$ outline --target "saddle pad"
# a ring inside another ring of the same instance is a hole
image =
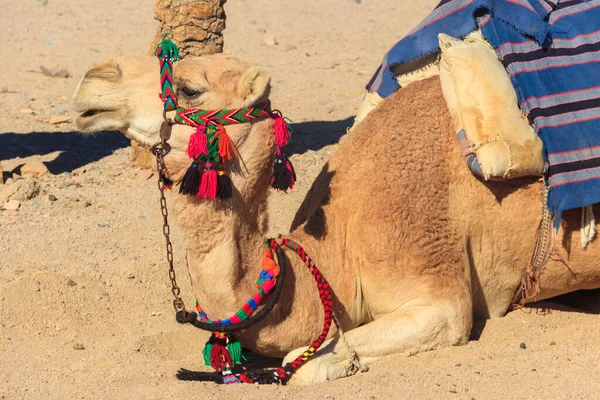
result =
[[[441,50],[440,71],[441,85],[466,162],[473,173],[486,180],[493,180],[529,176],[542,176],[544,165],[542,150],[543,144],[533,129],[524,118],[518,105],[517,97],[507,72],[491,47],[477,30],[462,41],[443,34],[438,35]]]

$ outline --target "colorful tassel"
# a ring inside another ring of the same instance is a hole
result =
[[[242,353],[242,347],[240,342],[229,334],[228,339],[228,343],[226,346],[226,348],[229,353],[231,358],[232,366],[241,364],[243,356]]]
[[[179,193],[185,195],[193,195],[197,194],[199,189],[202,178],[202,172],[198,162],[194,161],[190,166],[186,172],[180,184]]]
[[[171,61],[176,61],[181,59],[177,45],[174,42],[166,38],[170,35],[168,33],[164,35],[162,40],[157,46],[154,53],[157,57],[162,58],[166,58]]]
[[[217,174],[214,168],[212,163],[206,163],[204,172],[202,175],[200,186],[198,192],[197,190],[197,195],[202,198],[210,200],[214,200],[217,196],[218,188]]]
[[[226,132],[226,129],[222,126],[218,126],[217,131],[215,135],[212,140],[218,140],[218,153],[220,157],[224,160],[229,160],[233,159],[232,154],[237,158],[238,154],[233,142],[229,136]]]
[[[211,349],[210,356],[210,365],[218,372],[222,371],[226,368],[232,368],[232,362],[231,357],[226,347],[226,339],[222,333],[219,334],[213,334],[214,338],[214,342]]]
[[[223,200],[231,199],[233,190],[231,180],[224,170],[220,170],[217,174],[218,192],[218,197]]]
[[[195,159],[201,155],[208,155],[207,138],[204,126],[198,126],[194,134],[192,134],[189,140],[187,149],[186,153],[190,158]]]
[[[274,132],[276,140],[276,144],[277,144],[279,148],[284,146],[288,144],[291,135],[291,131],[289,126],[284,118],[278,110],[273,111],[274,125]]]
[[[281,190],[285,192],[289,189],[293,188],[296,180],[295,172],[291,163],[283,153],[279,153],[281,154],[276,154],[273,175],[271,181],[271,186],[277,190]]]
[[[203,356],[204,362],[206,366],[211,366],[211,360],[210,360],[212,349],[215,339],[213,334],[206,343],[204,348],[203,351]]]

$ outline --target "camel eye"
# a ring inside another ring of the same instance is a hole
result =
[[[185,87],[183,87],[179,89],[179,93],[183,94],[184,96],[188,98],[193,99],[198,97],[204,93],[204,91],[200,90],[193,89],[183,86]]]

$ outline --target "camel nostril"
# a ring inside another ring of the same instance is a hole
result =
[[[99,79],[111,81],[116,81],[122,77],[122,72],[119,66],[115,64],[110,65],[102,65],[91,68],[85,75],[84,79]]]

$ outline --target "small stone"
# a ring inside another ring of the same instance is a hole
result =
[[[285,46],[285,51],[292,51],[297,49],[298,48],[294,45],[289,45],[289,44]]]
[[[64,108],[57,108],[53,110],[53,113],[56,114],[62,114],[68,111]]]
[[[72,117],[68,116],[62,116],[52,115],[48,120],[49,123],[55,125],[68,122],[71,121]]]
[[[133,274],[129,274],[127,278],[130,279],[135,279],[135,275]]]
[[[110,227],[109,226],[109,224],[107,223],[98,223],[98,226],[102,228]]]
[[[85,207],[89,207],[93,204],[89,201],[86,201],[84,205]]]
[[[71,279],[70,279],[67,281],[67,285],[71,287],[73,287],[77,285],[77,282],[76,282]]]
[[[16,200],[10,200],[4,204],[3,208],[7,210],[18,210],[20,207],[20,202]]]
[[[50,173],[47,167],[41,162],[28,162],[21,167],[21,175],[30,175],[36,178],[39,178],[47,175]]]
[[[549,345],[552,346],[554,346],[558,344],[554,341],[551,341]]]
[[[152,311],[151,316],[160,316],[161,314],[161,312],[153,312]]]
[[[41,188],[39,183],[35,180],[28,178],[19,181],[17,189],[13,195],[10,196],[11,200],[17,200],[23,202],[32,199],[36,197],[40,194]]]
[[[527,348],[526,343],[522,342],[521,344],[520,342],[520,347],[521,349],[525,349]]]
[[[57,197],[55,195],[51,194],[48,195],[48,200],[52,202],[57,201]]]
[[[85,167],[81,167],[76,169],[75,168],[72,172],[72,175],[75,176],[81,175],[87,172],[87,168]]]
[[[74,350],[84,350],[85,348],[84,344],[80,343],[74,343],[73,346],[72,346]]]
[[[47,76],[52,77],[67,78],[71,76],[70,72],[68,70],[64,69],[50,69],[40,65],[40,69],[43,74]],[[46,42],[50,44],[52,43],[50,42]]]
[[[274,46],[278,43],[275,37],[269,34],[266,34],[264,38],[264,43],[268,46]]]
[[[23,114],[34,114],[34,110],[33,110],[29,108],[24,108],[20,110],[20,113]]]
[[[148,180],[152,177],[154,176],[154,172],[151,170],[142,170],[139,175],[140,179],[143,180]]]

